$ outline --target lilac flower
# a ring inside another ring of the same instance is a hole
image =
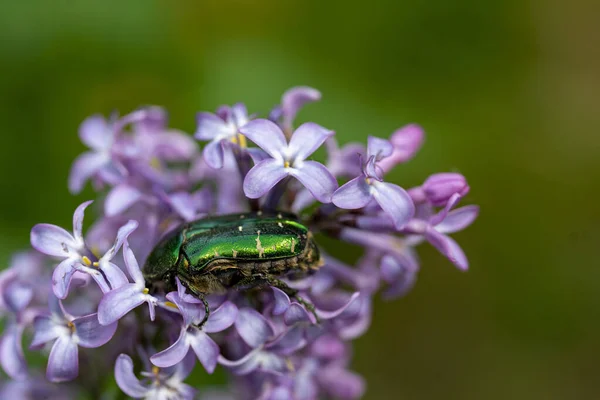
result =
[[[470,189],[464,176],[457,173],[439,173],[430,176],[424,183],[422,186],[422,190],[426,199],[434,206],[439,207],[444,207],[451,197],[457,192],[462,198],[468,193]]]
[[[300,86],[298,87],[294,87],[288,90],[283,94],[281,104],[281,109],[282,124],[284,131],[292,133],[291,132],[293,128],[292,124],[299,110],[307,103],[319,101],[321,98],[321,93],[317,90],[313,88],[304,86]]]
[[[115,375],[118,386],[127,395],[137,399],[168,400],[174,399],[191,400],[195,398],[197,390],[182,382],[190,374],[194,367],[195,363],[195,359],[189,356],[184,358],[183,361],[169,371],[165,372],[154,366],[150,372],[142,372],[143,381],[138,380],[133,371],[133,361],[127,354],[120,354],[117,359],[115,366]]]
[[[396,185],[384,182],[381,177],[382,173],[378,164],[379,161],[391,155],[393,151],[392,145],[388,141],[370,136],[367,151],[368,159],[363,168],[363,173],[339,188],[333,195],[333,203],[340,208],[353,209],[365,207],[373,198],[392,220],[398,230],[414,215],[414,205],[411,198],[405,190]]]
[[[259,119],[247,124],[239,130],[272,157],[262,161],[252,168],[245,178],[244,183],[244,193],[251,198],[259,198],[271,189],[280,181],[288,176],[296,177],[312,194],[318,200],[324,203],[331,203],[331,197],[337,186],[337,182],[326,167],[316,161],[305,161],[324,141],[335,133],[313,123],[306,123],[297,128],[288,144],[283,133],[279,127],[271,121]]]
[[[212,373],[217,365],[217,358],[219,354],[219,347],[207,333],[214,333],[223,331],[232,325],[236,319],[238,311],[236,306],[230,302],[226,302],[212,312],[203,327],[198,326],[203,320],[205,312],[204,307],[197,302],[189,303],[179,296],[179,292],[172,292],[167,295],[167,299],[174,303],[180,311],[183,318],[179,339],[168,348],[156,354],[151,357],[152,363],[160,367],[170,367],[180,362],[186,355],[191,347],[208,373]]]
[[[88,179],[99,173],[104,173],[108,175],[118,175],[122,166],[113,162],[112,149],[116,136],[114,127],[114,123],[110,123],[101,116],[98,115],[87,118],[81,125],[79,129],[79,135],[82,142],[92,149],[92,151],[84,153],[77,158],[72,166],[69,178],[69,190],[75,194],[80,192]]]
[[[125,263],[130,276],[134,281],[134,283],[127,283],[120,287],[105,294],[98,308],[98,319],[101,325],[109,325],[117,321],[133,309],[146,302],[149,306],[150,318],[153,321],[155,317],[155,306],[158,300],[154,296],[150,295],[148,290],[145,286],[145,282],[134,254],[130,248],[127,239],[124,240],[123,250]]]
[[[217,115],[205,112],[198,113],[197,118],[197,129],[195,136],[198,140],[210,141],[205,147],[203,151],[203,155],[206,162],[209,166],[215,169],[219,169],[223,167],[224,157],[224,148],[228,142],[236,140],[244,140],[238,137],[239,129],[247,124],[249,119],[245,105],[240,102],[232,107],[223,107],[218,111]]]
[[[72,380],[77,377],[79,369],[78,356],[78,347],[91,348],[100,347],[109,341],[115,333],[117,327],[116,323],[104,326],[99,324],[97,314],[75,317],[66,312],[60,300],[53,297],[50,301],[50,314],[36,317],[34,323],[35,334],[30,347],[34,349],[43,347],[47,343],[53,341],[52,349],[49,358],[46,377],[53,382],[60,382]]]
[[[419,235],[428,241],[461,270],[468,270],[468,261],[461,247],[451,238],[446,234],[457,232],[462,230],[469,226],[477,217],[479,210],[479,206],[467,206],[452,210],[461,198],[460,194],[454,194],[450,199],[443,210],[425,220],[419,219],[414,219],[407,224],[406,229],[408,233]]]
[[[55,269],[52,282],[54,292],[58,298],[64,299],[68,294],[72,276],[78,271],[91,275],[101,288],[103,292],[108,292],[112,288],[120,287],[128,281],[121,269],[110,261],[116,254],[120,248],[124,239],[137,227],[137,222],[131,221],[122,227],[119,231],[113,247],[106,252],[98,261],[92,262],[93,255],[86,248],[82,232],[83,219],[85,209],[93,202],[89,201],[80,205],[75,211],[73,219],[73,235],[56,225],[46,224],[39,224],[33,227],[31,233],[31,243],[34,248],[42,253],[64,259]]]

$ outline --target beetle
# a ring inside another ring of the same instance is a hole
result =
[[[316,243],[311,232],[293,214],[257,211],[252,213],[232,214],[205,218],[184,224],[167,235],[151,252],[143,268],[143,273],[147,286],[153,291],[162,290],[166,292],[176,289],[176,277],[192,293],[204,303],[206,313],[202,325],[208,318],[210,311],[204,296],[215,293],[223,293],[230,289],[243,290],[270,285],[280,288],[290,296],[294,296],[314,313],[314,308],[296,295],[297,291],[288,286],[279,278],[286,277],[294,279],[314,273],[324,264]]]

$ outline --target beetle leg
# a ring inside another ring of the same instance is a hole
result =
[[[199,295],[198,297],[202,302],[205,308],[205,314],[201,322],[196,326],[201,329],[207,321],[210,315],[210,311],[209,304],[204,295]]]

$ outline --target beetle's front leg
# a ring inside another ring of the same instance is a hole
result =
[[[205,314],[202,320],[197,326],[200,330],[202,328],[207,321],[210,315],[210,310],[208,301],[206,299],[204,294],[202,294],[198,295],[198,297],[202,302],[205,308]]]

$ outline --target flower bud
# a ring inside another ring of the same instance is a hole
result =
[[[462,196],[466,195],[470,189],[464,176],[457,173],[439,173],[430,176],[424,183],[422,186],[423,191],[427,199],[432,205],[442,207],[445,205],[452,195],[458,193]]]
[[[389,140],[392,144],[394,149],[392,154],[379,162],[379,166],[386,172],[390,171],[395,165],[409,161],[416,153],[420,148],[423,142],[424,136],[424,131],[418,124],[409,124],[397,130],[391,135]]]

